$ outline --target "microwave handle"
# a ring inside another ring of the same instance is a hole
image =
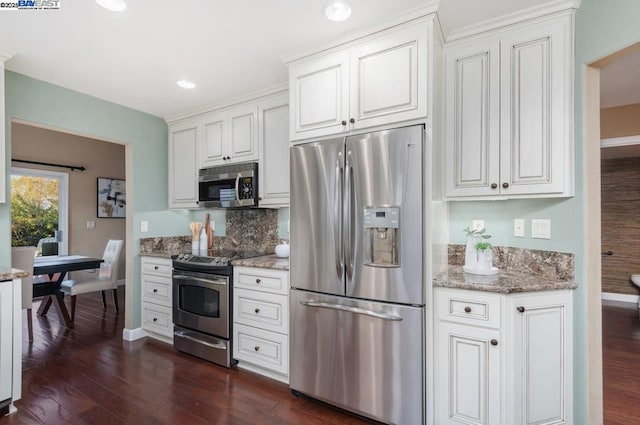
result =
[[[235,188],[236,201],[240,201],[239,184],[240,179],[241,177],[241,173],[238,173],[236,177]]]

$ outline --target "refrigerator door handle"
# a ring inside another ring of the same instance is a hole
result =
[[[339,152],[336,161],[336,176],[338,176],[334,197],[334,220],[335,232],[337,233],[336,244],[336,270],[339,281],[342,281],[345,267],[344,259],[343,226],[343,221],[341,215],[343,208],[343,197],[344,169],[342,152]]]
[[[300,304],[311,307],[325,308],[359,314],[390,321],[401,321],[404,319],[399,316],[391,314],[377,312],[357,307],[343,305],[317,301],[309,300],[301,300]]]
[[[345,195],[344,200],[344,230],[343,243],[345,247],[344,250],[344,258],[346,269],[346,281],[347,287],[350,285],[353,271],[353,237],[352,238],[353,228],[353,183],[352,152],[347,150],[345,163],[344,178],[345,179],[344,186]]]

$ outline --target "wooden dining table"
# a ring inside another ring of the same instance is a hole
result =
[[[36,257],[34,261],[33,274],[34,277],[45,275],[50,278],[47,280],[42,280],[34,279],[33,290],[33,298],[46,297],[42,302],[38,310],[38,315],[46,315],[52,304],[54,305],[62,323],[69,328],[73,328],[73,323],[64,302],[64,294],[60,289],[63,282],[68,272],[75,271],[95,269],[99,269],[104,260],[80,255]]]

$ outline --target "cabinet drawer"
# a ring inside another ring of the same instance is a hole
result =
[[[142,325],[143,329],[147,330],[169,337],[173,337],[173,329],[172,310],[171,308],[149,303],[143,302],[142,305]]]
[[[168,277],[170,278],[172,274],[172,263],[171,259],[160,258],[154,257],[142,257],[141,262],[141,268],[142,273]]]
[[[234,270],[234,287],[270,292],[274,293],[287,294],[289,289],[288,284],[288,272],[266,269],[247,267],[236,267]]]
[[[162,305],[171,308],[172,306],[172,279],[169,277],[165,277],[143,274],[142,277],[142,301],[145,301]]]
[[[242,289],[236,289],[234,292],[234,322],[285,334],[288,334],[288,297],[285,295],[280,295]]]
[[[273,371],[288,375],[289,371],[288,344],[288,337],[284,335],[243,325],[237,323],[234,327],[234,357],[239,360],[254,364]]]
[[[489,327],[494,328],[499,328],[500,324],[501,304],[501,298],[499,294],[491,294],[481,293],[477,291],[455,290],[447,290],[437,289],[436,294],[436,300],[438,312],[438,318],[442,320]]]

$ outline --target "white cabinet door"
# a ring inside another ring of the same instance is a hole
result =
[[[281,96],[262,104],[259,108],[259,124],[260,158],[259,172],[260,176],[260,197],[259,206],[289,206],[289,115],[288,96]]]
[[[199,155],[201,159],[200,166],[205,167],[217,165],[226,163],[224,158],[227,154],[225,149],[226,129],[226,124],[224,115],[216,114],[203,119],[201,126],[203,134]]]
[[[318,58],[311,61],[291,66],[289,71],[290,119],[290,139],[295,140],[340,133],[346,131],[349,117],[349,56],[347,50]]]
[[[13,281],[0,282],[0,402],[12,397],[12,377],[13,357],[14,353],[13,346],[13,319],[14,315],[13,310],[13,288],[12,290]]]
[[[198,200],[198,189],[197,184],[199,164],[198,157],[198,136],[199,130],[197,124],[193,122],[169,128],[169,208],[196,208]]]
[[[500,333],[496,330],[444,322],[439,322],[437,342],[437,378],[436,391],[438,414],[438,425],[450,424],[476,424],[491,425],[500,423],[501,356]]]
[[[564,178],[572,144],[572,96],[571,83],[572,73],[571,22],[568,16],[550,22],[511,32],[501,40],[501,117],[502,121],[501,140],[501,192],[505,194],[562,193],[565,189]]]
[[[425,117],[427,116],[427,93],[428,37],[432,23],[428,22],[405,28],[350,49],[350,129],[358,129]]]
[[[514,420],[506,422],[519,425],[568,424],[573,423],[572,416],[573,407],[572,402],[573,387],[572,382],[573,367],[572,338],[572,314],[571,292],[559,292],[546,295],[536,294],[528,294],[512,297],[510,306],[513,326],[511,338],[513,366],[512,394],[514,398]]]
[[[225,143],[228,158],[226,163],[232,163],[258,160],[259,153],[258,146],[258,109],[256,104],[246,104],[230,110],[227,113],[228,118],[227,139]]]
[[[490,39],[475,43],[451,48],[445,52],[446,82],[446,113],[445,129],[447,174],[445,180],[447,196],[464,196],[495,195],[499,194],[500,170],[500,81],[499,67],[500,47],[499,41]]]

